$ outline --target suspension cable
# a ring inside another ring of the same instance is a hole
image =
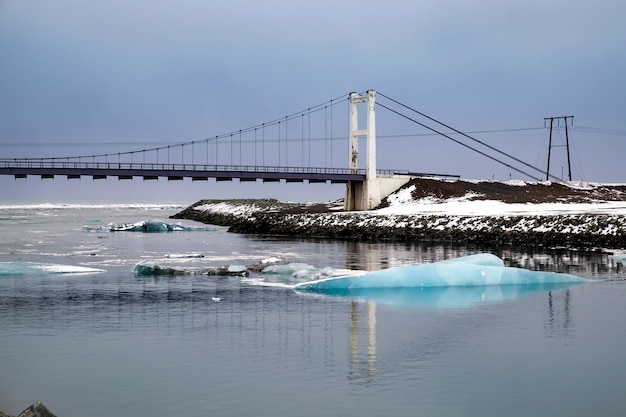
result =
[[[256,129],[262,128],[264,133],[265,127],[278,125],[279,129],[281,124],[297,118],[302,114],[309,114],[325,111],[330,104],[331,107],[350,99],[346,93],[341,96],[298,112],[293,113],[289,115],[250,127],[234,131],[208,138],[171,144],[144,149],[138,149],[130,151],[120,152],[116,154],[103,153],[101,154],[79,155],[62,157],[37,157],[11,158],[11,160],[26,161],[40,160],[38,161],[52,160],[65,158],[70,159],[93,158],[106,158],[112,155],[117,155],[119,160],[120,156],[132,155],[139,153],[151,152],[155,151],[158,155],[159,150],[167,150],[169,155],[170,148],[181,147],[195,143],[216,142],[222,139],[226,140],[230,139],[232,148],[232,137],[238,133],[240,134],[252,132]],[[216,144],[216,152],[217,150],[217,142]]]
[[[410,117],[403,114],[384,105],[380,103],[376,104],[400,116],[440,135],[445,137],[450,140],[465,147],[478,153],[492,160],[508,167],[514,170],[535,180],[540,181],[540,179],[498,159],[465,143],[462,142],[432,128]]]
[[[377,94],[381,96],[426,118],[447,128],[480,144],[515,161],[543,174],[544,171],[511,155],[496,148],[469,135],[439,121],[389,97],[377,91]],[[494,158],[491,158],[498,162],[507,165],[502,161],[500,161]],[[559,179],[556,177],[551,175],[555,179]],[[448,136],[445,136],[449,139],[452,139]],[[535,177],[528,175],[532,178]],[[390,110],[388,107],[384,107]]]

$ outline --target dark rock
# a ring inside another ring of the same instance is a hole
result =
[[[40,402],[36,402],[26,409],[20,413],[17,417],[57,417],[52,413]]]

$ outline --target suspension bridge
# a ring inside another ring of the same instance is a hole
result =
[[[363,93],[351,93],[278,119],[229,133],[197,140],[123,151],[55,157],[38,157],[0,158],[0,175],[11,175],[18,179],[33,176],[50,179],[60,176],[70,179],[89,177],[95,180],[112,177],[122,180],[137,178],[150,181],[166,177],[169,181],[190,178],[194,181],[213,179],[217,181],[239,181],[331,183],[346,183],[345,206],[346,210],[368,210],[374,208],[388,195],[417,176],[460,177],[455,175],[413,172],[409,170],[378,169],[376,157],[376,107],[380,108],[508,167],[532,179],[538,180],[547,173],[540,169],[387,96],[370,89]],[[348,147],[341,149],[333,148],[336,134],[333,128],[333,109],[347,102],[349,109]],[[336,167],[338,152],[345,156],[347,150],[347,166]],[[365,164],[360,156],[359,141],[365,139]]]

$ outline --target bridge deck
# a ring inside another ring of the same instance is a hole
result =
[[[298,181],[345,183],[365,180],[365,170],[359,170],[353,173],[350,169],[338,168],[265,167],[248,166],[210,165],[164,164],[90,162],[43,161],[0,161],[0,175],[12,175],[16,178],[25,178],[30,175],[39,176],[43,178],[53,178],[57,176],[65,176],[69,179],[89,176],[95,179],[104,179],[108,177],[116,177],[120,179],[131,179],[135,177],[142,177],[146,180],[152,180],[160,177],[172,180],[181,180],[186,177],[195,180],[206,180],[212,177],[218,180],[227,180],[238,179],[242,181],[254,181],[258,179],[268,182],[284,180],[288,182],[300,182]],[[393,174],[393,172],[381,171],[381,174]]]

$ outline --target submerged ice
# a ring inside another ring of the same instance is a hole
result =
[[[169,223],[157,220],[146,220],[141,222],[120,224],[114,223],[110,223],[106,226],[95,227],[89,226],[83,226],[81,230],[87,232],[113,232],[124,231],[149,233],[172,232],[195,231],[215,231],[215,227],[195,226],[182,225],[181,223]]]

